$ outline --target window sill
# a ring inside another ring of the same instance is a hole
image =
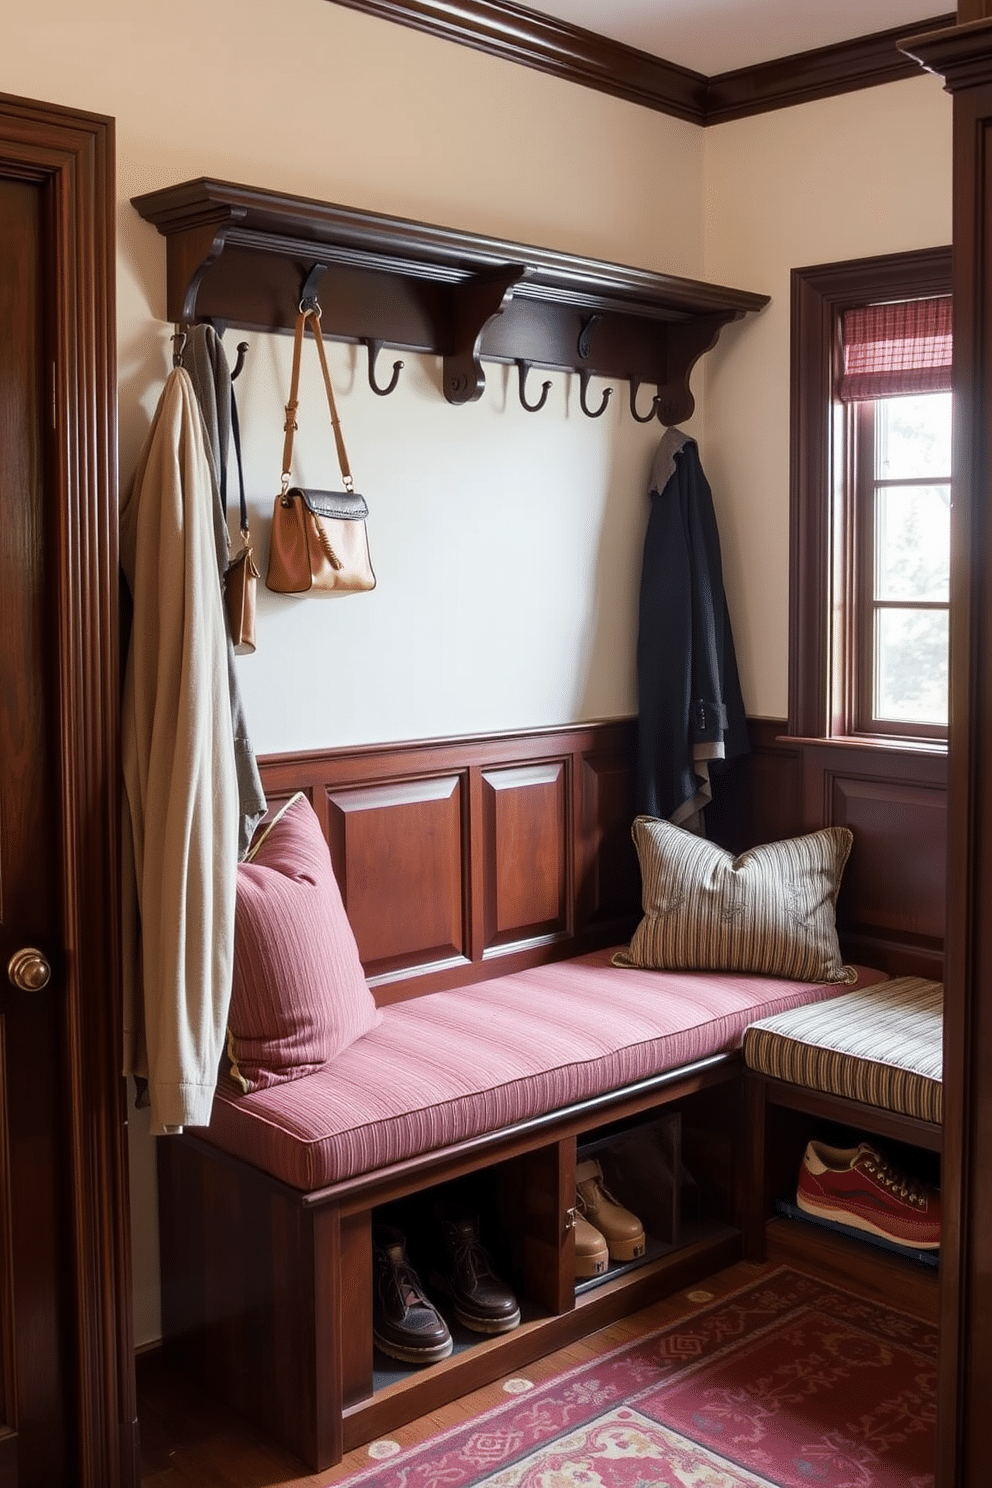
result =
[[[778,743],[795,746],[847,749],[862,749],[870,753],[884,752],[942,757],[947,755],[948,744],[947,740],[865,735],[799,736],[784,734],[775,738]]]

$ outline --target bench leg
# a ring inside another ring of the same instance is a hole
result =
[[[765,1225],[768,1214],[768,1202],[766,1164],[766,1095],[764,1081],[746,1071],[744,1083],[745,1108],[744,1139],[742,1148],[741,1221],[744,1260],[760,1263],[765,1257]]]

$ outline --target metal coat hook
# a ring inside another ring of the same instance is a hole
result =
[[[328,265],[318,262],[313,265],[301,287],[299,308],[301,313],[308,310],[320,314],[320,306],[317,296],[320,283]]]
[[[379,396],[387,396],[395,390],[400,372],[405,365],[403,360],[399,359],[393,362],[392,375],[388,383],[383,386],[378,385],[375,378],[375,365],[383,344],[381,340],[374,338],[364,338],[364,343],[368,352],[368,379],[372,391]]]
[[[599,314],[592,314],[583,322],[577,344],[578,357],[582,360],[586,360],[590,353],[590,340],[593,330],[602,318]]]
[[[587,402],[587,391],[589,378],[592,374],[587,370],[579,368],[580,388],[580,404],[583,412],[590,418],[598,418],[605,412],[613,393],[613,388],[607,388],[604,392],[600,407],[595,410],[590,409]]]
[[[529,412],[535,412],[541,410],[545,404],[552,385],[551,380],[545,380],[542,384],[542,390],[537,400],[532,403],[527,401],[525,389],[530,366],[526,361],[519,358],[516,362],[519,382],[519,398],[524,409]]]
[[[629,384],[630,390],[629,397],[630,411],[635,421],[642,424],[649,422],[659,414],[660,394],[656,394],[652,401],[651,406],[647,414],[638,413],[636,403],[640,380],[631,376]]]
[[[182,360],[182,356],[187,340],[187,331],[185,327],[177,326],[175,333],[171,337],[172,345],[173,349],[172,354],[172,362],[173,368],[177,368],[181,366]]]
[[[239,377],[243,369],[246,357],[250,349],[249,342],[242,342],[237,344],[237,357],[235,365],[231,373],[232,384]]]

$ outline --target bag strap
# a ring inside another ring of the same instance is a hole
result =
[[[284,494],[291,482],[291,467],[294,435],[298,426],[296,421],[302,348],[307,321],[311,321],[321,367],[344,487],[349,493],[353,491],[353,482],[342,433],[320,328],[320,310],[312,304],[300,309],[295,325],[293,358],[289,399],[285,407],[286,417],[282,469],[282,490]]]
[[[231,423],[237,463],[240,495],[240,530],[243,541],[247,545],[250,538],[248,513],[244,479],[239,419],[236,399],[232,384],[231,407]]]

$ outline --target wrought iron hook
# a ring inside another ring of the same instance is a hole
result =
[[[387,396],[395,390],[400,372],[405,365],[403,360],[394,360],[392,375],[388,383],[384,386],[378,385],[375,378],[375,365],[383,343],[378,338],[363,338],[368,352],[368,379],[372,391],[379,396]]]
[[[580,387],[580,404],[583,412],[590,418],[598,418],[605,412],[613,393],[613,388],[607,388],[604,392],[600,407],[596,411],[589,408],[587,401],[587,391],[589,378],[592,374],[584,369],[579,369]]]
[[[239,377],[244,367],[246,357],[251,347],[248,342],[243,341],[238,344],[236,349],[237,353],[237,357],[234,368],[231,373],[231,379],[232,383]]]
[[[640,380],[631,376],[629,399],[631,416],[639,423],[648,423],[659,414],[660,394],[656,393],[648,413],[644,415],[638,413],[636,403]]]
[[[552,385],[551,380],[545,380],[542,384],[542,390],[537,400],[532,403],[528,402],[525,393],[526,380],[530,369],[530,364],[519,358],[516,362],[519,382],[519,398],[524,409],[529,412],[535,412],[541,410],[545,404]]]

